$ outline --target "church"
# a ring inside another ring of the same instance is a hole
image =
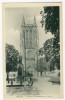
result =
[[[27,22],[24,17],[25,16],[23,16],[21,28],[20,37],[20,53],[22,57],[22,62],[24,66],[24,70],[26,71],[30,71],[29,70],[33,72],[33,75],[35,75],[38,61],[38,33],[36,20],[35,16],[33,19],[33,23],[30,23],[29,20],[27,24]]]

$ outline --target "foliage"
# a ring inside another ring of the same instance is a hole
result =
[[[54,70],[54,66],[56,66],[59,70],[60,68],[60,55],[59,48],[54,48],[53,43],[53,38],[49,39],[44,43],[44,51],[46,62],[50,62],[50,70]]]
[[[59,33],[59,7],[57,6],[53,7],[44,7],[45,19],[45,28],[47,32],[49,31],[54,34],[56,34],[57,30]]]
[[[39,57],[40,55],[43,57],[44,54],[44,57],[43,60],[41,62],[43,66],[45,66],[46,68],[51,71],[51,70],[54,70],[55,65],[58,69],[60,69],[60,52],[59,52],[59,48],[54,48],[54,46],[53,46],[53,41],[55,39],[52,38],[47,40],[48,40],[45,42],[43,47],[39,49]],[[38,62],[40,64],[40,58]],[[45,64],[44,63],[45,62]],[[45,65],[46,64],[46,65]]]
[[[16,70],[18,68],[16,67],[18,62],[19,53],[15,48],[13,45],[6,44],[6,71],[8,72],[12,70]]]
[[[60,42],[59,37],[60,39],[59,33],[60,35],[59,26],[60,26],[59,23],[59,6],[54,6],[56,7],[53,6],[49,7],[44,7],[44,15],[43,12],[43,10],[41,14],[42,14],[43,14],[42,16],[42,22],[41,20],[42,23],[41,24],[43,24],[45,19],[45,28],[46,33],[48,32],[52,32],[50,33],[54,34],[54,40],[53,44],[55,45],[52,45],[56,48],[59,47],[59,40]],[[44,21],[43,19],[44,16]],[[42,26],[43,26],[44,25],[42,25]]]
[[[43,46],[44,50],[44,51],[46,62],[50,62],[50,69],[54,69],[54,66],[57,66],[58,69],[60,69],[60,34],[59,36],[60,32],[59,27],[60,26],[59,19],[59,6],[52,6],[48,7],[49,6],[45,7],[44,8],[44,15],[42,10],[40,13],[41,15],[42,13],[42,19],[41,24],[43,24],[44,22],[45,26],[45,32],[47,33],[48,32],[52,32],[50,33],[54,34],[54,36],[53,40],[51,39],[47,40],[44,44],[44,48]],[[43,28],[43,25],[42,26]]]

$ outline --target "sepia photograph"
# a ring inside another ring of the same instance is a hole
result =
[[[3,69],[4,93],[4,100],[8,100],[12,98],[17,99],[24,97],[28,97],[29,99],[33,97],[37,97],[46,98],[51,99],[49,98],[56,99],[62,99],[63,97],[63,77],[62,50],[62,3],[10,3],[12,4],[4,3],[3,6]]]

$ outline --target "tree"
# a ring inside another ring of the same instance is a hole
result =
[[[13,71],[17,70],[17,66],[19,54],[18,49],[17,51],[13,45],[6,44],[6,72],[11,72],[9,71],[15,70]]]
[[[60,20],[59,15],[59,6],[53,6],[49,7],[44,7],[44,15],[42,10],[40,13],[41,15],[42,13],[42,19],[41,24],[43,24],[44,22],[45,26],[45,31],[46,33],[51,32],[53,35],[54,33],[53,44],[53,48],[50,43],[50,47],[49,48],[48,43],[51,39],[50,40],[45,42],[45,48],[44,46],[45,51],[45,55],[47,63],[49,60],[51,65],[51,66],[55,64],[57,65],[58,69],[60,69],[60,31],[59,27],[60,25],[59,18]],[[51,52],[51,51],[53,51],[53,56]],[[43,19],[44,17],[44,21]],[[43,28],[43,25],[42,26]]]
[[[49,62],[50,64],[50,68],[51,66],[50,70],[54,70],[54,66],[57,66],[58,69],[60,69],[60,52],[57,51],[59,51],[57,47],[56,50],[53,45],[53,38],[49,39],[44,43],[44,51],[46,62]]]
[[[56,31],[57,33],[57,29],[59,32],[59,6],[54,6],[56,7],[44,7],[45,19],[45,28],[47,32],[50,31],[51,31],[54,35]]]
[[[44,7],[44,15],[41,17],[44,17],[44,20],[41,21],[43,22],[45,19],[45,29],[46,33],[50,31],[53,35],[54,33],[54,47],[58,47],[59,45],[59,37],[60,39],[59,34],[60,34],[59,25],[60,27],[59,22],[59,6],[53,6],[49,7]],[[42,24],[43,23],[41,23],[41,24]]]

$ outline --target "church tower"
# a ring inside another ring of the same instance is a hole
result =
[[[22,56],[22,60],[24,65],[25,72],[26,71],[30,68],[32,72],[33,71],[34,74],[37,66],[37,60],[38,56],[37,58],[38,44],[38,35],[37,28],[36,19],[34,16],[34,20],[32,24],[29,23],[29,21],[28,21],[28,25],[25,21],[24,15],[23,17],[21,29],[20,38],[20,51]]]

